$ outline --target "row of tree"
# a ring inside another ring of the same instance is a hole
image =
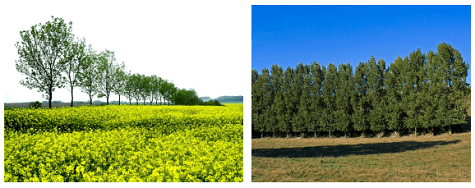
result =
[[[126,72],[124,62],[120,64],[116,62],[114,52],[107,49],[101,52],[96,52],[90,44],[86,49],[85,39],[75,39],[72,33],[72,21],[68,24],[61,18],[56,18],[52,17],[52,21],[48,21],[44,25],[40,23],[31,27],[31,30],[20,31],[22,41],[15,44],[20,59],[16,62],[16,69],[27,77],[19,82],[28,89],[36,89],[40,92],[44,92],[43,97],[49,100],[49,109],[51,106],[54,89],[66,87],[71,93],[71,106],[73,106],[73,91],[75,87],[79,87],[83,93],[87,93],[92,104],[92,96],[102,97],[106,97],[108,105],[111,93],[119,94],[119,102],[121,95],[127,97],[130,104],[132,99],[143,101],[150,100],[150,105],[154,100],[157,105],[158,99],[162,105],[162,99],[169,103],[189,105],[203,104],[193,89],[189,90],[176,88],[173,83],[154,75],[150,76],[146,76],[142,74]]]
[[[385,60],[381,59],[377,62],[373,56],[366,62],[360,62],[353,73],[353,67],[349,63],[336,66],[331,63],[326,67],[315,62],[310,65],[299,64],[295,70],[289,67],[284,71],[279,65],[273,65],[270,71],[265,67],[260,74],[256,70],[252,70],[252,121],[253,131],[260,132],[262,137],[264,132],[274,133],[298,133],[303,134],[312,132],[315,136],[326,131],[331,138],[333,132],[337,131],[346,137],[347,133],[364,134],[370,132],[382,134],[388,131],[407,132],[413,130],[416,135],[419,128],[434,133],[434,128],[451,131],[453,125],[464,123],[468,106],[464,100],[470,91],[469,86],[466,81],[469,66],[462,58],[458,50],[445,43],[440,43],[437,48],[437,53],[430,51],[425,55],[418,49],[404,58],[399,57],[386,68]]]

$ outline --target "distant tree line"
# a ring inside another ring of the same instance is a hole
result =
[[[53,93],[57,88],[62,88],[66,87],[71,93],[71,108],[73,105],[73,89],[78,86],[82,92],[88,94],[90,103],[92,106],[92,99],[95,95],[99,98],[105,97],[108,105],[111,92],[119,95],[119,101],[121,96],[126,96],[129,100],[129,105],[134,98],[136,103],[149,100],[151,105],[155,100],[155,104],[167,101],[169,103],[187,105],[202,105],[203,103],[194,90],[179,89],[172,83],[155,75],[147,76],[142,74],[126,72],[124,62],[119,64],[116,61],[114,52],[107,49],[101,52],[96,52],[91,45],[86,47],[85,39],[74,39],[74,34],[72,34],[72,22],[66,24],[62,18],[54,18],[52,15],[52,21],[48,21],[44,25],[40,23],[31,27],[31,30],[19,31],[22,41],[15,44],[20,59],[16,62],[16,70],[27,77],[19,83],[30,89],[36,89],[40,92],[44,92],[43,97],[49,101],[49,108],[51,108]]]
[[[262,137],[264,133],[281,134],[299,134],[303,136],[307,133],[315,135],[326,134],[330,137],[336,133],[345,136],[375,133],[381,136],[388,132],[407,133],[429,132],[446,131],[452,132],[452,126],[464,123],[468,106],[465,100],[471,90],[466,81],[469,65],[463,61],[461,54],[449,44],[441,43],[437,47],[437,53],[430,51],[425,55],[418,49],[404,58],[399,57],[387,67],[383,58],[378,61],[372,56],[368,62],[360,62],[353,73],[353,67],[349,63],[336,66],[331,63],[326,67],[315,62],[310,65],[299,64],[294,70],[290,66],[284,71],[279,65],[272,65],[270,72],[266,67],[260,72],[252,69],[252,126],[254,131]]]

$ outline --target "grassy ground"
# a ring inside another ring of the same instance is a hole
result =
[[[328,138],[318,139],[311,138],[305,139],[266,138],[252,140],[252,181],[257,182],[279,181],[290,182],[302,181],[321,182],[452,182],[471,182],[471,133],[451,134],[446,134],[435,136],[409,136],[399,138],[395,137],[375,138],[337,138],[332,139]]]

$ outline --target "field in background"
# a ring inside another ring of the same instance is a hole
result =
[[[252,182],[305,182],[309,181],[314,182],[471,182],[471,133],[462,133],[460,134],[446,134],[435,136],[428,135],[416,137],[412,135],[407,137],[363,138],[344,138],[302,139],[268,138],[252,140]]]

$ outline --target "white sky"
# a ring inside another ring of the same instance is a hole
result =
[[[245,85],[250,83],[246,73],[251,71],[251,6],[247,4],[236,4],[216,2],[178,2],[160,1],[160,4],[148,2],[121,3],[117,2],[109,3],[79,1],[75,3],[48,1],[39,1],[23,2],[7,3],[6,11],[1,11],[2,22],[1,37],[1,54],[4,93],[4,102],[14,102],[43,101],[42,94],[34,90],[30,90],[18,83],[26,77],[15,70],[15,61],[19,58],[14,43],[21,40],[19,32],[23,30],[29,30],[34,24],[45,23],[51,20],[51,16],[60,17],[67,22],[73,21],[72,31],[75,37],[85,38],[87,45],[92,44],[96,51],[111,50],[115,52],[117,62],[124,62],[127,70],[137,73],[148,75],[155,75],[173,82],[179,88],[194,88],[200,97],[208,96],[214,98],[225,95],[243,95]],[[56,90],[53,94],[53,100],[70,101],[70,93],[66,88]],[[88,100],[88,95],[75,88],[74,93],[74,101],[83,101]],[[118,100],[118,95],[112,95],[109,101]],[[121,95],[121,101],[128,100]],[[106,101],[105,96],[99,100]]]

